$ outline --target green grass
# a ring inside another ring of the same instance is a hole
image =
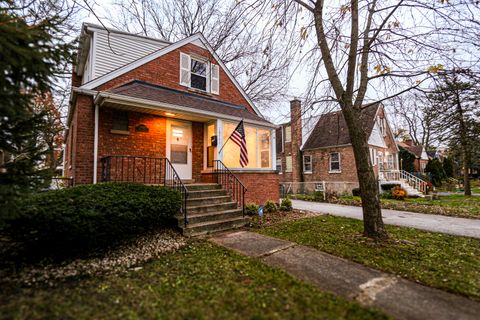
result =
[[[456,293],[480,299],[480,240],[469,238],[422,231],[411,228],[387,226],[387,230],[392,239],[387,242],[379,243],[361,236],[363,229],[363,222],[354,219],[326,215],[318,217],[298,220],[272,226],[257,232],[305,245],[360,263],[432,286]]]
[[[326,319],[377,319],[386,318],[382,314],[330,294],[322,292],[315,287],[295,279],[282,271],[269,267],[257,260],[245,257],[205,241],[196,241],[177,252],[145,265],[143,269],[124,274],[73,280],[53,288],[11,288],[0,293],[0,318],[31,319],[43,318],[48,319],[200,319],[286,319],[291,318]]]
[[[433,200],[426,198],[408,198],[404,200],[385,199],[381,199],[382,208],[415,212],[433,214],[437,214],[451,216],[471,218],[480,218],[480,197],[472,196],[473,197],[468,197],[459,194],[459,195],[440,196],[439,199]],[[344,196],[339,199],[339,202],[343,204],[360,205],[360,197]]]

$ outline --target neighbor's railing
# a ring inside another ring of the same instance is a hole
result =
[[[221,185],[231,196],[233,201],[237,202],[237,206],[242,208],[243,215],[245,215],[245,194],[247,190],[243,184],[225,165],[221,160],[214,160],[214,169],[217,179],[217,183]]]
[[[108,156],[101,159],[102,167],[102,182],[125,182],[162,185],[178,191],[181,195],[182,202],[181,211],[184,217],[185,225],[188,223],[187,214],[187,208],[188,190],[169,160],[166,158],[159,158],[136,156]]]
[[[415,189],[425,194],[427,193],[428,183],[425,181],[410,173],[403,170],[393,170],[389,171],[385,171],[381,172],[383,179],[387,181],[405,181],[409,185]]]

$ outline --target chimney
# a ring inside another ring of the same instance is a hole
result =
[[[300,182],[303,163],[302,162],[300,149],[302,145],[302,112],[301,103],[299,99],[295,99],[290,102],[291,124],[291,135],[292,139],[291,144],[292,168],[292,182]]]

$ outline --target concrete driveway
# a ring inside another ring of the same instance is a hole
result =
[[[480,219],[472,219],[460,218],[437,215],[410,212],[385,209],[382,212],[384,223],[393,225],[411,227],[424,230],[456,235],[471,237],[480,239]],[[361,220],[363,219],[361,207],[350,206],[334,204],[296,200],[292,200],[293,208],[303,210],[319,213],[327,213],[332,215],[352,218]]]

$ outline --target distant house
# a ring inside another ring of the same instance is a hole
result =
[[[349,182],[349,189],[358,186],[357,173],[353,150],[350,140],[347,126],[341,111],[332,112],[321,115],[314,124],[312,130],[302,124],[301,107],[299,100],[293,100],[291,104],[291,122],[282,125],[277,131],[277,168],[280,173],[280,181],[285,182],[302,183],[314,185],[323,182]],[[364,107],[360,121],[364,124],[367,132],[371,163],[375,173],[379,179],[383,179],[383,172],[399,169],[398,158],[398,150],[383,107],[380,103]],[[307,135],[303,133],[310,131]]]
[[[411,154],[415,157],[414,163],[414,173],[420,173],[424,174],[426,166],[430,158],[424,146],[422,145],[414,145],[412,140],[409,139],[398,143],[399,148],[405,150]],[[432,154],[433,158],[436,155]]]

